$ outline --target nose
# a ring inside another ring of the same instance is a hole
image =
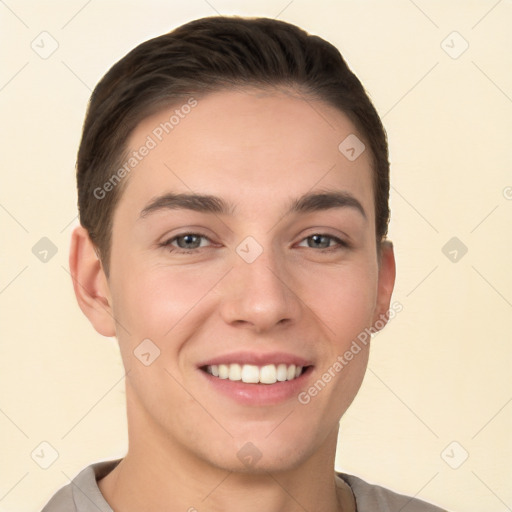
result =
[[[265,249],[262,254],[250,264],[235,254],[234,267],[223,283],[221,311],[221,315],[225,322],[233,326],[247,328],[260,333],[295,323],[300,318],[302,311],[302,303],[294,288],[293,276],[287,271],[283,260],[279,261],[273,252]]]

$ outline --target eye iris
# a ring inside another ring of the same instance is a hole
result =
[[[180,248],[187,249],[195,248],[199,247],[200,243],[200,236],[191,234],[186,234],[188,235],[184,235],[177,238],[177,243]],[[185,243],[180,243],[183,241]]]
[[[314,235],[310,237],[309,237],[314,243],[313,247],[318,247],[325,248],[329,247],[329,242],[330,238],[326,236],[322,235]]]

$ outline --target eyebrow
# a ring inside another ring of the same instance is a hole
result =
[[[186,209],[204,213],[228,215],[235,215],[236,205],[231,204],[216,196],[191,193],[168,193],[154,198],[143,208],[140,214],[140,218],[144,218],[155,212],[176,209]],[[361,203],[352,194],[342,191],[324,191],[320,192],[309,192],[292,201],[285,214],[293,213],[304,214],[338,208],[350,208],[358,211],[367,220],[367,215]]]

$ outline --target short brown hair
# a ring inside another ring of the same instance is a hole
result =
[[[339,109],[347,115],[370,147],[373,159],[374,177],[373,181],[376,216],[376,237],[379,245],[387,233],[389,218],[389,168],[387,138],[379,116],[357,77],[351,72],[340,53],[334,46],[317,36],[310,35],[295,25],[269,18],[245,18],[233,16],[213,16],[192,21],[168,33],[140,44],[114,65],[99,82],[90,98],[77,159],[78,204],[81,224],[86,228],[99,253],[108,276],[113,213],[124,185],[109,187],[109,193],[98,197],[97,191],[112,178],[114,173],[126,158],[127,142],[131,133],[144,118],[159,110],[189,98],[232,87],[245,86],[269,87],[282,86],[298,89],[310,98],[321,100]]]

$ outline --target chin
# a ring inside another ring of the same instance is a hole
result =
[[[303,464],[314,453],[319,450],[318,437],[314,436],[295,435],[285,431],[281,435],[271,434],[267,439],[260,432],[257,436],[237,436],[229,449],[224,442],[215,453],[210,452],[203,457],[212,465],[227,471],[242,474],[263,475],[274,473],[291,471]]]
[[[243,463],[238,457],[224,458],[217,461],[210,461],[218,468],[234,473],[249,475],[268,475],[268,473],[278,473],[291,471],[300,466],[306,455],[295,452],[292,454],[286,455],[276,454],[268,455],[265,457],[262,453],[261,458],[255,458],[252,460],[245,459]]]

